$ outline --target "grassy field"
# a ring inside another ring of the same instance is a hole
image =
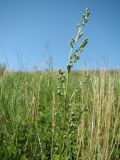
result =
[[[66,97],[58,92],[59,87],[58,72],[48,72],[14,73],[7,73],[0,77],[0,159],[3,160],[119,160],[120,158],[120,71],[112,71],[103,70],[99,71],[89,71],[71,72],[69,76],[69,84],[68,82]]]

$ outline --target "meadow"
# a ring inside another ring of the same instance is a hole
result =
[[[99,71],[87,71],[71,72],[69,82],[67,95],[66,99],[64,96],[58,94],[58,72],[45,72],[41,73],[37,72],[26,73],[24,72],[8,73],[0,77],[0,159],[7,160],[15,160],[19,159],[24,160],[31,159],[40,160],[77,160],[81,159],[90,160],[98,159],[107,160],[116,160],[120,159],[120,71],[112,71],[103,70]]]
[[[120,70],[101,69],[97,70],[93,70],[71,71],[74,64],[79,61],[80,56],[88,42],[86,38],[77,49],[76,45],[83,34],[82,29],[89,19],[90,11],[88,7],[82,17],[80,22],[77,26],[77,33],[75,37],[70,40],[70,51],[66,68],[66,70],[53,71],[49,70],[48,71],[12,72],[6,70],[5,66],[0,65],[0,159],[3,160],[120,160]]]

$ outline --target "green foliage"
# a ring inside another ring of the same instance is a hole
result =
[[[4,64],[0,64],[0,77],[3,75],[6,70],[6,65]]]
[[[79,60],[81,52],[83,51],[88,42],[87,38],[82,42],[79,48],[75,50],[76,42],[80,39],[83,34],[81,30],[82,28],[88,21],[90,13],[89,9],[87,8],[85,13],[82,17],[80,22],[77,27],[78,31],[77,36],[70,41],[71,48],[68,60],[67,71],[66,73],[61,70],[57,73],[51,70],[48,72],[36,72],[26,73],[24,72],[10,73],[6,76],[1,78],[0,85],[0,159],[5,160],[89,160],[102,159],[109,160],[120,159],[120,85],[120,71],[112,71],[112,72],[104,70],[98,71],[92,71],[72,72],[71,69],[75,63]],[[1,66],[2,73],[6,70],[6,66]]]
[[[106,71],[94,72],[86,71],[84,72],[71,72],[71,73],[67,95],[67,99],[63,96],[58,96],[57,89],[58,85],[57,82],[57,73],[45,73],[47,72],[39,73],[10,73],[0,84],[0,159],[6,160],[27,159],[57,160],[58,159],[76,159],[74,160],[83,159],[100,159],[119,159],[120,155],[119,143],[120,123],[119,125],[120,117],[120,72],[113,73]]]
[[[79,24],[77,26],[77,31],[78,29],[76,37],[71,39],[70,44],[71,47],[68,60],[67,69],[69,73],[74,64],[75,63],[79,60],[80,56],[80,55],[83,51],[85,46],[87,45],[88,41],[88,39],[85,39],[79,47],[79,48],[74,51],[75,46],[76,44],[82,36],[83,34],[82,29],[84,25],[88,22],[90,14],[90,12],[89,8],[87,8],[84,15],[82,17]]]
[[[88,39],[85,39],[81,44],[78,49],[77,48],[74,52],[74,48],[76,44],[79,40],[83,34],[83,32],[81,31],[84,25],[88,22],[89,18],[90,12],[89,8],[87,8],[84,15],[82,17],[79,24],[77,25],[77,29],[78,31],[76,37],[71,39],[70,43],[71,47],[68,59],[67,69],[67,73],[66,74],[61,70],[59,70],[58,75],[58,94],[59,96],[63,96],[65,99],[65,103],[66,103],[68,103],[67,100],[67,96],[69,81],[69,74],[71,70],[71,69],[76,62],[80,59],[80,55],[83,51],[85,46],[87,45],[88,41]],[[66,108],[66,104],[65,105]]]

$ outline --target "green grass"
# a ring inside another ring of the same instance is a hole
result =
[[[27,73],[8,73],[0,77],[0,159],[3,160],[72,160],[120,160],[120,71],[108,71],[102,70],[94,72],[90,71],[71,72],[69,76],[69,83],[67,87],[67,93],[66,97],[58,95],[57,91],[58,89],[57,73],[53,72],[47,72],[39,73],[35,72]],[[90,73],[90,77],[86,76]]]
[[[68,58],[67,69],[66,73],[59,69],[59,73],[49,71],[47,72],[33,72],[29,73],[21,72],[15,73],[3,72],[6,71],[5,66],[0,66],[0,141],[0,159],[5,160],[120,160],[120,71],[109,71],[105,70],[93,71],[76,71],[72,72],[71,70],[75,63],[79,61],[80,56],[88,42],[86,38],[76,50],[76,45],[83,34],[82,29],[89,19],[90,11],[88,7],[77,26],[77,33],[75,37],[71,39],[70,43],[71,49]]]

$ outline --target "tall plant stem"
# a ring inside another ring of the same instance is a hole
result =
[[[69,80],[70,75],[70,71],[67,67],[67,71],[66,75],[67,73],[66,78],[65,92],[65,100],[66,102],[67,94],[68,90],[67,92],[68,88]],[[72,54],[73,54],[73,49],[75,48],[71,48],[70,51],[68,58],[68,62],[67,65],[70,66],[70,62]],[[82,24],[78,31],[75,39],[75,45],[78,39],[78,36],[82,29]]]

